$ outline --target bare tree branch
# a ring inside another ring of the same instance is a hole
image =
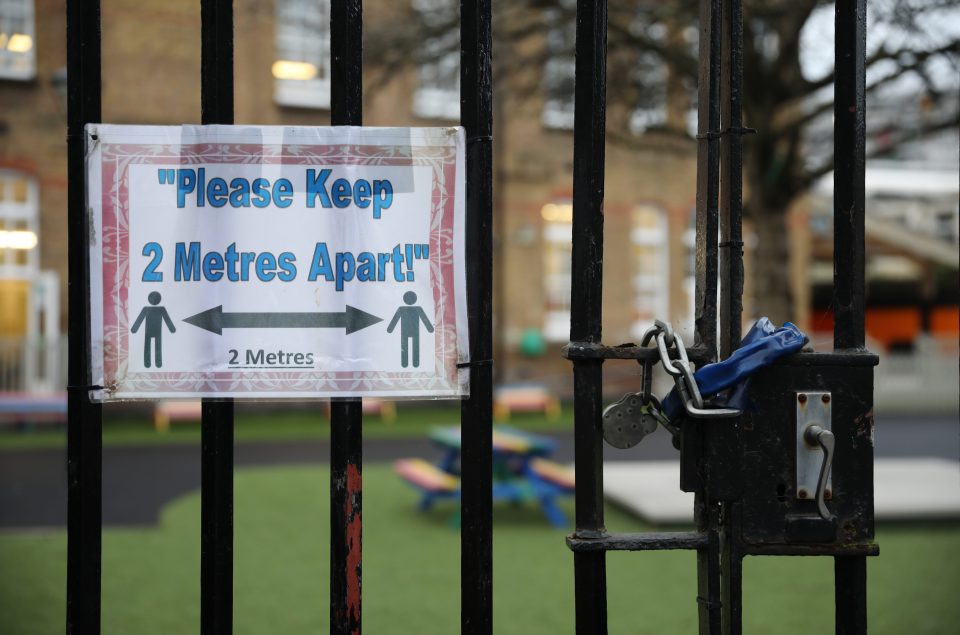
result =
[[[960,53],[960,41],[954,40],[933,49],[920,51],[910,47],[896,49],[892,51],[881,47],[866,59],[866,68],[874,67],[878,63],[888,61],[895,61],[900,62],[903,58],[915,57],[920,61],[925,61],[933,57]],[[835,77],[835,71],[831,72],[816,80],[808,82],[806,94],[811,94],[829,86],[833,84]]]
[[[875,158],[897,147],[910,142],[919,140],[944,130],[955,129],[960,125],[960,109],[950,115],[918,128],[897,131],[889,141],[866,153],[866,159]],[[833,171],[835,158],[831,155],[815,168],[807,170],[803,176],[798,182],[801,187],[800,191],[804,191],[813,185],[817,180]]]
[[[888,59],[896,59],[899,63],[903,60],[910,60],[899,64],[895,70],[868,84],[865,89],[865,93],[869,95],[876,93],[878,89],[888,85],[907,74],[913,72],[923,77],[925,66],[932,57],[936,57],[951,52],[958,44],[954,43],[934,50],[919,52],[910,52],[909,56],[902,50],[900,55],[893,56]],[[832,100],[822,102],[811,109],[796,116],[776,117],[772,119],[773,125],[770,130],[772,135],[787,134],[798,128],[803,128],[819,117],[833,109],[833,104]],[[787,112],[801,110],[792,104],[785,104],[781,109]],[[936,90],[933,82],[927,78],[928,90],[932,92]]]

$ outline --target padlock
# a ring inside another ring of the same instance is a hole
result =
[[[606,442],[617,449],[627,449],[636,445],[646,436],[656,430],[658,423],[658,418],[654,412],[660,408],[659,400],[649,395],[645,396],[641,393],[627,393],[618,401],[605,409],[602,417],[603,435]]]

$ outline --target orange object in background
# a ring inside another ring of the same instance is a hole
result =
[[[914,342],[918,336],[923,333],[921,308],[917,307],[868,307],[865,316],[865,328],[869,337],[887,349],[894,344],[906,344]],[[932,308],[930,315],[929,332],[932,336],[957,335],[960,331],[960,308],[953,306]],[[811,317],[812,332],[830,333],[833,329],[833,310],[813,310]]]
[[[952,335],[956,336],[960,334],[960,307],[956,306],[939,306],[931,309],[929,319],[929,327],[931,335],[937,336]]]
[[[829,309],[814,309],[810,318],[811,330],[814,332],[832,332],[834,326],[833,311]]]
[[[866,312],[866,330],[869,336],[880,343],[886,348],[895,343],[912,343],[922,331],[922,319],[920,309],[916,307],[892,307],[890,308],[869,308]]]

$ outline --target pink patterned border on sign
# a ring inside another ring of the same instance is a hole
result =
[[[456,191],[456,146],[364,145],[288,145],[224,144],[156,145],[104,143],[101,150],[102,192],[103,358],[104,390],[109,398],[155,394],[226,395],[268,397],[272,394],[310,396],[369,393],[388,396],[458,393],[458,345],[455,299],[455,198],[464,194]],[[128,372],[126,360],[129,352],[128,291],[130,278],[129,255],[129,167],[142,164],[188,165],[233,164],[430,166],[433,172],[429,232],[429,264],[435,308],[435,372],[324,372],[318,371]]]

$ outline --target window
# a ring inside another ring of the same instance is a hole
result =
[[[545,298],[544,315],[544,337],[550,341],[565,341],[569,339],[570,323],[570,315],[572,240],[572,204],[568,202],[546,204],[541,210],[543,233],[543,278]]]
[[[61,373],[64,349],[59,345],[59,281],[56,272],[39,270],[38,236],[39,230],[39,202],[37,181],[31,176],[20,171],[0,169],[0,340],[5,345],[0,348],[0,367],[5,368],[2,379],[3,389],[30,392],[49,392],[63,387],[65,378]]]
[[[946,211],[938,212],[935,217],[936,221],[936,235],[943,239],[953,243],[958,243],[958,215],[955,207],[955,211]]]
[[[271,69],[274,79],[274,99],[279,105],[312,108],[328,108],[330,101],[330,81],[329,0],[279,0],[277,7],[276,41],[277,55]]]
[[[562,0],[561,7],[546,11],[547,28],[546,43],[547,60],[544,69],[543,87],[545,98],[541,121],[547,128],[572,129],[574,124],[575,28],[572,0]],[[667,89],[669,81],[684,81],[678,78],[671,80],[668,68],[661,56],[651,50],[641,50],[624,71],[629,75],[629,83],[633,91],[623,91],[634,104],[628,122],[630,132],[639,135],[652,128],[663,127],[668,121],[668,106]],[[651,21],[651,15],[638,12],[630,27],[640,41],[647,40],[652,43],[662,44],[668,39],[668,30],[663,24]],[[695,29],[686,29],[679,33],[680,41],[691,47],[696,58],[697,33]],[[687,129],[696,133],[696,111],[687,112]],[[695,86],[686,86],[692,96],[696,94]],[[692,112],[693,119],[692,129],[689,120]]]
[[[651,128],[662,126],[667,122],[667,89],[668,73],[667,68],[658,55],[648,51],[644,51],[639,54],[633,71],[636,76],[636,83],[645,87],[638,98],[638,102],[631,114],[629,125],[630,131],[635,134],[641,134]]]
[[[30,80],[36,76],[34,7],[32,0],[0,0],[0,78],[19,80]]]
[[[667,126],[684,129],[692,136],[696,136],[698,124],[696,80],[685,76],[678,68],[671,69],[661,54],[651,50],[643,50],[638,53],[630,72],[632,76],[632,85],[638,88],[628,125],[631,132],[638,135],[650,130]],[[686,50],[692,59],[698,59],[699,33],[696,27],[690,26],[684,27],[659,21],[661,9],[655,9],[653,14],[640,11],[630,27],[632,33],[641,41],[649,41],[651,48],[663,47],[667,49]]]
[[[0,278],[27,278],[38,269],[37,245],[38,239],[38,196],[36,183],[33,179],[19,172],[0,169]]]
[[[420,117],[459,120],[460,114],[459,30],[457,26],[457,3],[453,0],[412,0],[413,9],[428,31],[440,34],[425,39],[419,51],[418,86],[414,94],[413,103],[414,114]]]
[[[685,269],[682,281],[682,302],[679,315],[679,331],[684,337],[685,343],[690,344],[694,343],[695,331],[696,299],[695,291],[696,287],[696,213],[694,209],[690,217],[689,224],[683,235],[683,244],[685,260]]]
[[[665,210],[655,205],[646,204],[636,207],[632,212],[631,246],[634,296],[634,313],[631,331],[632,336],[639,339],[656,319],[669,320],[669,256],[668,223]]]
[[[549,9],[544,13],[548,28],[546,38],[547,58],[544,68],[543,84],[544,104],[541,117],[543,125],[549,128],[572,129],[574,124],[575,22],[572,18],[567,19],[573,6],[572,0],[562,0],[563,9],[555,8]]]

